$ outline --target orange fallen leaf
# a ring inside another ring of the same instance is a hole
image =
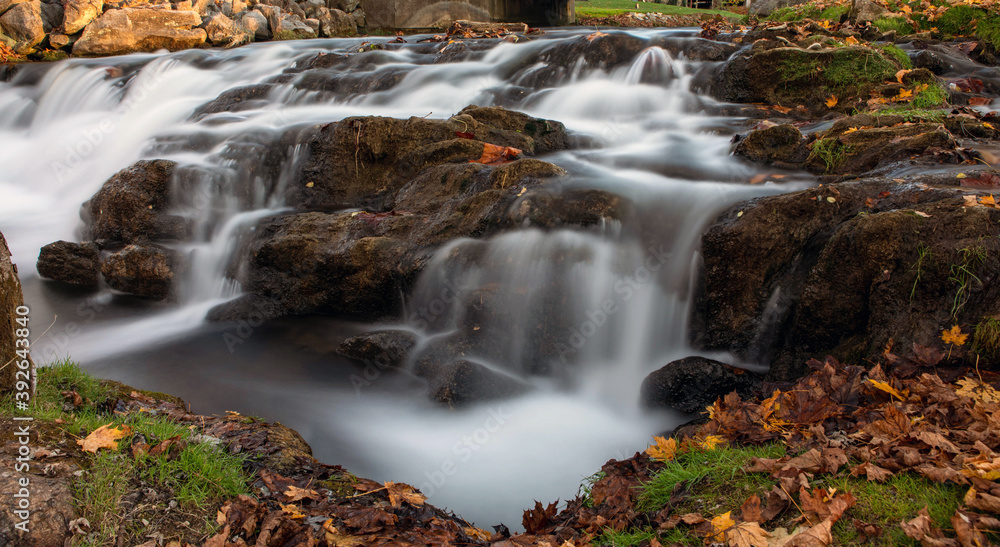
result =
[[[305,519],[305,514],[300,511],[299,508],[292,504],[278,504],[281,508],[282,512],[288,515],[293,519]]]
[[[289,485],[284,494],[290,501],[299,501],[303,499],[310,499],[319,500],[323,497],[319,493],[314,490],[300,488],[293,485]]]
[[[81,446],[83,451],[88,452],[95,453],[101,448],[107,448],[111,450],[118,450],[118,446],[117,441],[131,434],[131,428],[124,425],[120,427],[112,428],[110,423],[96,429],[84,439],[77,440],[77,443]]]
[[[654,438],[655,444],[649,446],[646,450],[646,452],[651,458],[664,461],[670,461],[675,458],[677,450],[677,443],[675,438],[666,439],[663,437],[656,436]]]
[[[477,160],[470,161],[473,163],[490,164],[501,163],[511,161],[521,154],[521,150],[511,147],[503,147],[488,143],[484,143],[484,148],[482,156]]]
[[[960,325],[954,325],[951,329],[943,331],[942,332],[941,338],[945,343],[960,346],[964,345],[969,335],[967,334],[963,334]]]
[[[388,494],[390,502],[393,507],[401,507],[403,500],[415,506],[422,506],[427,497],[418,492],[412,486],[402,483],[395,483],[387,480],[384,484]]]
[[[592,41],[597,38],[604,36],[608,36],[608,34],[600,31],[594,31],[596,32],[592,33],[586,37],[587,41]]]
[[[836,96],[831,96],[826,99],[825,103],[828,108],[832,108],[836,106],[838,104],[839,100]]]
[[[735,521],[731,517],[731,512],[727,511],[726,513],[714,517],[711,521],[712,526],[711,539],[714,541],[724,541],[726,537],[726,531],[736,525]]]
[[[908,394],[908,390],[906,390],[902,393],[891,386],[888,383],[870,379],[866,380],[874,387],[897,398],[901,401],[905,399]]]
[[[901,84],[903,83],[903,76],[913,71],[910,69],[901,69],[895,75],[898,82]]]
[[[848,36],[845,40],[845,42],[849,45],[856,45],[860,43],[858,39],[853,36]]]
[[[858,131],[859,128],[857,127],[850,127],[850,128],[846,130],[843,134],[849,134]]]
[[[984,205],[991,207],[996,207],[996,202],[994,197],[991,193],[991,195],[979,198],[979,204]]]

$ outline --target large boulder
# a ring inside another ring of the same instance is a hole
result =
[[[207,34],[208,40],[213,46],[220,47],[235,47],[244,44],[251,40],[254,35],[244,29],[238,24],[222,13],[217,13],[206,18],[203,24],[203,27]]]
[[[940,333],[958,324],[967,333],[989,323],[986,319],[1000,315],[1000,257],[994,244],[1000,231],[1000,210],[979,203],[977,191],[946,186],[970,180],[977,184],[997,176],[971,172],[966,180],[949,175],[919,176],[904,183],[878,178],[836,184],[738,204],[718,218],[703,235],[704,272],[700,279],[692,330],[696,345],[708,349],[732,351],[746,361],[770,364],[772,379],[796,378],[807,359],[831,354],[843,361],[856,362],[877,358],[891,341],[898,355],[927,354],[925,348],[951,353],[954,358],[965,357],[967,348],[945,348]]]
[[[39,273],[43,277],[70,284],[91,288],[96,288],[99,283],[100,261],[100,252],[98,246],[93,243],[75,243],[63,241],[57,241],[41,248],[36,267]]]
[[[325,7],[317,8],[316,17],[320,24],[320,35],[325,37],[354,36],[357,32],[357,26],[353,17],[346,13],[337,9],[329,9]]]
[[[101,267],[102,274],[110,287],[129,294],[160,300],[165,300],[174,297],[175,281],[180,272],[181,260],[177,253],[155,245],[143,244],[141,245],[128,245],[123,249],[106,257],[102,262]]]
[[[64,6],[63,33],[67,35],[72,35],[77,33],[84,29],[88,24],[98,18],[103,13],[103,0],[66,0]]]
[[[568,140],[564,126],[560,123],[536,118],[497,107],[482,107],[470,106],[448,120],[430,120],[416,117],[405,120],[378,117],[348,118],[324,130],[310,144],[310,156],[297,183],[289,186],[286,200],[294,206],[323,209],[362,207],[376,211],[390,209],[391,197],[425,167],[441,162],[465,162],[478,159],[484,150],[483,143],[516,148],[529,155],[567,148]]]
[[[319,29],[312,27],[306,23],[306,20],[298,15],[287,13],[281,13],[278,17],[276,22],[273,26],[273,39],[278,40],[312,39],[317,37]]]
[[[42,17],[40,0],[31,0],[13,6],[0,17],[0,31],[14,40],[15,44],[13,48],[17,54],[26,54],[34,51],[36,45],[40,44],[45,36],[44,23]]]
[[[239,15],[237,21],[247,33],[255,41],[268,41],[271,37],[271,32],[269,27],[267,18],[260,12],[255,10],[246,11]]]
[[[0,393],[6,393],[14,390],[16,379],[16,372],[21,369],[22,356],[17,354],[19,347],[16,340],[26,337],[19,337],[17,331],[24,328],[28,315],[18,313],[18,308],[24,305],[23,295],[16,265],[12,261],[12,257],[4,237],[0,233],[0,360],[8,365],[0,368]],[[27,358],[29,365],[27,369],[33,372],[34,367],[29,354]]]
[[[60,3],[42,2],[40,5],[43,24],[43,29],[46,34],[50,33],[55,29],[62,26],[64,18],[64,8]]]
[[[720,398],[733,391],[737,391],[744,397],[750,394],[760,382],[760,378],[755,374],[714,360],[695,356],[674,361],[649,374],[642,383],[640,390],[640,399],[644,406],[652,408],[669,408],[684,413],[691,414],[700,412]]]
[[[126,243],[133,243],[145,240],[182,238],[188,230],[183,219],[165,214],[170,201],[172,175],[176,164],[167,160],[142,160],[112,176],[83,208],[83,214],[86,222],[85,235],[87,239]]]
[[[173,51],[195,47],[205,43],[207,39],[206,30],[197,28],[202,22],[202,18],[195,11],[176,11],[160,9],[125,9],[108,10],[95,21],[86,26],[82,36],[73,46],[73,54],[84,56],[99,56],[118,55],[136,52],[149,52],[161,49],[167,49]]]
[[[514,376],[503,373],[484,364],[465,359],[459,359],[446,364],[429,367],[426,362],[418,364],[417,374],[428,379],[430,386],[430,396],[436,402],[452,407],[458,407],[472,403],[484,401],[509,398],[530,390],[530,384]]]
[[[0,15],[1,15],[8,11],[12,7],[16,5],[22,3],[29,2],[32,0],[0,0]]]

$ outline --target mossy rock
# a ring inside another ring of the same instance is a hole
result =
[[[817,113],[830,111],[826,101],[832,96],[838,98],[835,107],[839,110],[849,109],[862,99],[868,99],[872,88],[886,81],[893,80],[897,71],[904,67],[898,59],[882,50],[863,46],[850,46],[837,48],[809,50],[792,47],[781,47],[754,52],[736,57],[724,66],[720,75],[721,85],[715,92],[717,97],[726,101],[746,103],[763,103],[792,107],[803,106]]]

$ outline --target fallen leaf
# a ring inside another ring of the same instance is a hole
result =
[[[849,45],[856,45],[860,43],[858,39],[853,36],[848,36],[845,40],[845,42]]]
[[[826,99],[825,103],[828,108],[832,108],[836,106],[838,104],[839,100],[836,96],[831,96]]]
[[[903,84],[903,76],[913,71],[910,69],[902,69],[898,71],[897,72],[895,76],[897,80],[900,84]]]
[[[956,381],[960,388],[956,390],[956,394],[978,400],[984,403],[1000,403],[1000,393],[991,386],[977,379],[967,377]]]
[[[893,476],[892,472],[876,465],[870,462],[866,462],[851,468],[851,476],[860,476],[864,475],[869,481],[882,482]]]
[[[785,547],[828,547],[833,541],[831,530],[833,524],[829,521],[823,521],[821,523],[793,536],[785,545]]]
[[[300,501],[303,499],[308,499],[319,500],[323,498],[319,493],[314,490],[300,488],[290,484],[284,492],[285,497],[291,502]]]
[[[279,504],[283,513],[287,515],[293,519],[304,519],[305,515],[300,511],[298,507],[292,504]]]
[[[482,156],[477,160],[470,161],[470,163],[493,164],[505,163],[511,161],[521,154],[521,150],[511,147],[503,147],[488,143],[484,143],[484,148]]]
[[[869,379],[867,381],[876,388],[897,398],[901,401],[905,400],[906,396],[909,396],[907,391],[905,395],[888,384],[889,383]]]
[[[843,133],[844,135],[852,133],[858,131],[859,128],[857,127],[850,127]]]
[[[393,507],[400,507],[403,501],[415,506],[422,506],[427,497],[418,492],[410,485],[403,483],[395,483],[387,480],[384,484],[389,497],[390,503]]]
[[[760,497],[754,494],[744,502],[741,508],[741,519],[745,522],[755,522],[757,523],[764,522],[762,514],[762,503]]]
[[[941,339],[947,344],[950,344],[958,346],[964,345],[969,335],[967,334],[963,334],[960,325],[954,325],[951,329],[942,331]]]
[[[131,434],[131,428],[126,425],[119,427],[112,428],[110,423],[96,429],[84,439],[77,440],[77,444],[81,446],[83,451],[87,452],[96,453],[99,449],[104,448],[117,451],[119,447],[117,441]]]
[[[725,532],[726,539],[728,547],[768,547],[768,539],[771,535],[760,527],[758,523],[754,522],[743,522],[730,529]]]
[[[991,207],[996,207],[996,202],[994,197],[991,193],[989,196],[980,197],[979,204]]]
[[[995,496],[985,493],[977,492],[975,488],[970,488],[965,495],[963,500],[966,505],[972,508],[996,514],[1000,514],[1000,497]]]
[[[674,438],[666,439],[662,437],[654,436],[655,445],[650,445],[645,452],[653,459],[664,461],[671,461],[675,458],[677,450],[677,443]]]
[[[731,517],[731,512],[727,511],[726,513],[714,517],[711,521],[712,528],[711,537],[712,541],[724,541],[726,538],[726,531],[733,527],[736,523]]]
[[[597,32],[592,33],[586,37],[587,41],[592,41],[600,37],[607,36],[609,35],[600,31],[595,31]]]

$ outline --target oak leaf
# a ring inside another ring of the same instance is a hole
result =
[[[131,434],[131,428],[126,425],[119,427],[112,428],[110,423],[96,429],[84,439],[77,440],[77,443],[81,446],[83,451],[88,452],[95,453],[102,448],[106,448],[115,451],[119,449],[117,441]]]

